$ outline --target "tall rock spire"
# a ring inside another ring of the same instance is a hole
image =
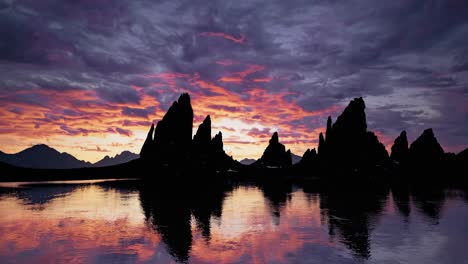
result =
[[[206,146],[210,143],[211,139],[211,119],[209,114],[200,125],[193,139],[193,142],[195,146]]]
[[[323,136],[323,134],[321,131],[319,135],[318,151],[318,155],[322,157],[323,156],[325,156],[325,140]]]
[[[364,167],[372,167],[377,164],[385,162],[388,156],[384,146],[379,141],[375,134],[367,131],[367,126],[365,110],[365,104],[363,98],[354,98],[332,125],[331,117],[327,118],[326,139],[321,132],[319,136],[318,155],[323,165],[346,170],[355,170]]]
[[[411,160],[415,162],[421,162],[428,163],[440,161],[444,154],[444,150],[443,149],[438,142],[431,128],[424,130],[421,136],[418,137],[411,145],[409,151]]]
[[[326,138],[324,139],[329,140],[331,138],[332,122],[331,116],[328,116],[327,120],[326,135],[325,134]]]
[[[154,128],[155,128],[153,123],[147,135],[147,137],[144,143],[140,152],[140,157],[142,158],[146,158],[150,157],[152,149],[153,143],[153,138]]]
[[[191,148],[192,140],[193,112],[190,101],[190,96],[187,94],[182,94],[176,102],[175,100],[161,120],[157,124],[155,129],[153,124],[152,126],[146,142],[142,148],[142,157],[147,159],[150,155],[153,159],[165,164],[169,164],[175,162],[180,162],[180,158],[186,158]],[[149,136],[154,129],[154,137]]]
[[[403,162],[407,161],[409,153],[408,143],[406,131],[402,131],[399,136],[395,139],[394,143],[391,148],[391,159],[392,159],[399,162]]]

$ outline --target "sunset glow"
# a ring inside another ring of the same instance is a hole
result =
[[[225,136],[225,150],[236,159],[260,157],[272,132],[278,131],[280,140],[297,155],[317,146],[318,133],[324,130],[326,117],[331,114],[334,120],[353,97],[364,97],[368,126],[388,148],[403,129],[407,130],[410,142],[431,126],[445,151],[459,152],[468,144],[466,121],[468,100],[465,89],[467,85],[464,35],[466,6],[459,1],[448,1],[438,5],[431,3],[416,5],[404,0],[381,5],[365,0],[359,5],[344,1],[337,6],[327,2],[295,3],[286,4],[282,1],[236,3],[216,1],[209,5],[200,5],[193,2],[138,2],[126,1],[117,3],[78,1],[73,3],[46,1],[0,1],[0,21],[2,36],[0,42],[0,151],[14,153],[36,144],[44,144],[87,161],[96,161],[107,155],[113,156],[127,149],[138,154],[150,125],[160,120],[171,104],[183,91],[190,94],[195,112],[194,131],[206,115],[211,115],[215,132],[222,131]],[[414,19],[397,16],[402,12],[414,12]],[[434,39],[436,35],[445,35],[448,39]],[[399,21],[395,25],[383,21]]]

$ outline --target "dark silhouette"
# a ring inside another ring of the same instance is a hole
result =
[[[444,150],[440,145],[434,135],[433,131],[429,128],[424,131],[411,145],[409,150],[410,154],[410,158],[412,163],[417,166],[432,166],[439,165],[442,159],[444,154]]]
[[[43,144],[38,144],[40,145],[35,145],[20,152],[13,154],[7,154],[0,151],[0,161],[16,166],[26,168],[54,169],[65,169],[85,167],[91,166],[91,163],[83,161],[77,159],[71,155],[65,152],[61,153],[54,149],[48,146]]]
[[[180,169],[187,168],[196,168],[225,169],[237,166],[236,162],[224,152],[221,131],[211,140],[211,117],[208,115],[198,129],[192,141],[193,112],[189,94],[182,94],[177,101],[174,102],[162,119],[155,128],[153,123],[150,129],[146,140],[140,152],[141,159],[152,166],[176,167]]]
[[[408,158],[409,154],[408,142],[407,138],[406,131],[402,131],[400,135],[396,138],[392,147],[391,148],[391,159],[400,163],[406,162]]]
[[[303,171],[311,171],[318,166],[318,156],[316,151],[315,148],[311,150],[309,149],[307,149],[303,155],[301,160],[297,163],[295,167],[300,170]]]
[[[252,166],[261,167],[287,168],[290,168],[292,165],[291,151],[289,150],[286,151],[285,146],[279,142],[278,132],[274,132],[271,139],[270,138],[269,144],[265,150],[261,158],[252,164]]]
[[[281,211],[284,207],[289,200],[290,202],[292,190],[292,185],[289,183],[267,182],[263,182],[265,183],[259,185],[259,186],[263,193],[264,197],[268,200],[271,213],[275,222],[274,221],[275,226],[280,224]]]
[[[174,102],[162,119],[157,124],[156,128],[152,125],[149,133],[140,153],[141,158],[162,164],[173,165],[181,160],[186,161],[191,147],[193,119],[193,110],[190,102],[190,98],[188,94],[182,94],[179,98],[179,100]]]
[[[42,205],[46,204],[56,199],[64,197],[71,193],[77,189],[82,187],[86,184],[49,184],[45,183],[43,184],[26,184],[21,186],[21,188],[12,188],[14,194],[17,198],[22,200],[25,204],[32,205],[36,206],[35,209],[39,210],[43,209]]]
[[[326,177],[331,177],[330,173],[337,175],[348,172],[355,174],[363,173],[367,170],[372,170],[379,166],[385,165],[388,161],[388,154],[384,146],[378,139],[373,132],[367,131],[367,127],[365,111],[365,104],[363,98],[354,98],[337,119],[333,125],[331,117],[328,117],[325,135],[321,132],[319,136],[318,153],[316,164],[312,165],[314,159],[307,157],[297,168],[307,174],[320,172],[321,176]],[[305,165],[307,159],[310,165]]]
[[[179,262],[187,262],[188,260],[192,242],[192,235],[190,221],[191,219],[190,206],[187,200],[182,197],[177,196],[172,199],[169,198],[169,194],[166,193],[167,197],[162,195],[158,192],[154,192],[150,190],[143,189],[140,193],[140,200],[145,216],[146,220],[154,230],[160,234],[166,246],[169,253]]]
[[[352,193],[342,190],[339,191],[322,189],[320,193],[320,204],[322,221],[328,223],[329,233],[331,240],[334,236],[338,235],[343,243],[352,250],[355,255],[360,258],[366,259],[370,257],[370,253],[371,245],[370,236],[372,229],[382,212],[386,201],[388,197],[388,190],[384,189],[369,190],[352,192]]]
[[[329,181],[339,185],[356,184],[364,184],[370,182],[395,186],[400,185],[446,184],[456,185],[462,183],[468,185],[467,150],[457,154],[444,152],[431,129],[427,129],[409,147],[405,130],[395,139],[390,158],[385,148],[374,133],[367,130],[367,125],[364,100],[360,98],[353,99],[334,123],[331,117],[327,118],[325,133],[320,133],[317,151],[308,149],[295,165],[292,159],[299,160],[279,141],[278,132],[274,133],[261,158],[249,165],[239,163],[226,154],[223,148],[223,136],[220,131],[211,139],[211,118],[209,114],[200,125],[192,140],[193,114],[190,96],[183,93],[171,106],[156,126],[152,124],[140,153],[140,158],[122,164],[109,166],[136,156],[126,151],[114,158],[106,157],[94,166],[106,166],[101,168],[86,169],[52,170],[21,169],[17,166],[27,166],[45,168],[62,168],[90,166],[91,164],[82,162],[65,153],[60,153],[44,145],[38,145],[14,155],[0,153],[0,160],[16,166],[0,166],[5,175],[0,180],[43,180],[66,179],[115,178],[133,177],[180,183],[180,176],[187,175],[189,171],[200,170],[200,175],[212,175],[207,177],[189,177],[182,182],[188,185],[198,181],[251,180],[265,181],[265,179],[278,178],[285,180],[312,180]],[[171,171],[176,172],[171,179],[155,177],[155,173],[162,175]],[[17,163],[11,161],[13,156],[17,157]],[[218,172],[216,176],[210,173],[203,172]],[[57,161],[62,165],[53,165]]]
[[[140,201],[147,221],[153,229],[161,235],[163,241],[167,247],[168,251],[174,258],[177,262],[188,262],[192,243],[191,216],[195,218],[197,227],[208,243],[211,237],[211,217],[220,218],[221,216],[223,202],[228,191],[232,190],[230,186],[222,185],[200,186],[193,188],[186,186],[176,193],[172,190],[168,189],[164,186],[148,186],[143,184],[140,189]]]
[[[393,200],[400,213],[408,220],[408,218],[411,212],[410,199],[410,191],[408,187],[406,186],[399,186],[392,188],[392,192]]]
[[[200,125],[193,139],[193,144],[197,149],[206,148],[210,144],[211,140],[211,119],[209,114]]]
[[[103,167],[116,165],[126,163],[128,162],[139,158],[139,155],[131,152],[129,151],[123,151],[123,152],[113,157],[110,157],[106,155],[104,158],[93,164],[92,163],[92,167]]]
[[[445,194],[443,188],[431,186],[427,187],[426,185],[424,188],[416,187],[411,190],[411,196],[415,206],[418,209],[427,217],[426,219],[429,223],[434,224],[439,224],[440,215],[445,203]]]
[[[322,159],[328,164],[334,167],[339,167],[354,171],[384,163],[388,158],[388,154],[384,146],[378,140],[374,133],[367,131],[367,127],[365,111],[365,104],[362,98],[356,98],[350,102],[341,115],[340,115],[332,126],[330,117],[328,120],[326,135],[329,137],[325,139],[324,146],[325,150],[322,154],[319,148],[318,156]]]
[[[44,144],[39,144],[26,149],[15,154],[7,154],[0,151],[0,160],[11,165],[24,168],[49,169],[68,169],[88,167],[101,167],[112,166],[129,162],[139,158],[139,155],[128,151],[124,151],[120,154],[118,154],[114,157],[105,156],[104,158],[94,163],[87,162],[80,160],[65,152],[62,153]]]
[[[461,173],[461,175],[465,175],[465,179],[464,179],[467,184],[468,182],[468,178],[466,175],[468,175],[468,148],[456,155],[455,160],[456,158],[456,168],[458,173]]]

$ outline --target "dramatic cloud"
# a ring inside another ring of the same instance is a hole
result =
[[[195,128],[208,113],[212,116],[214,129],[226,134],[226,149],[236,158],[259,157],[268,140],[267,132],[279,131],[281,141],[298,154],[317,144],[317,134],[323,130],[327,114],[335,118],[352,98],[362,96],[366,100],[369,128],[376,131],[382,141],[388,146],[402,129],[406,129],[412,141],[427,127],[432,127],[446,150],[459,151],[468,145],[468,49],[466,43],[468,32],[468,2],[453,0],[411,0],[376,1],[368,0],[328,1],[322,0],[223,1],[181,0],[161,1],[118,1],[0,0],[0,142],[4,151],[17,151],[34,142],[41,143],[48,141],[85,159],[98,160],[103,153],[81,152],[71,146],[78,144],[100,144],[114,154],[128,147],[137,152],[151,122],[158,121],[182,91],[191,94],[196,117]],[[111,146],[112,142],[120,142],[125,146]]]

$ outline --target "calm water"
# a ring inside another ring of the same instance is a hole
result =
[[[368,193],[327,192],[292,186],[278,188],[273,186],[262,187],[246,186],[232,187],[210,193],[183,195],[177,189],[160,193],[139,187],[136,181],[96,182],[79,183],[1,184],[0,193],[0,263],[170,263],[179,262],[202,263],[468,263],[468,201],[466,193],[458,191],[422,191],[409,193],[403,190]]]

